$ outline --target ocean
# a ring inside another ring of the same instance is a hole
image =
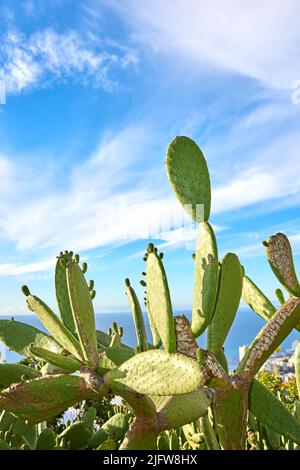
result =
[[[225,343],[225,351],[229,364],[229,369],[234,369],[238,362],[238,350],[239,346],[250,344],[265,322],[256,314],[247,307],[239,309],[237,316]],[[97,328],[106,332],[114,320],[118,325],[123,327],[124,331],[123,342],[134,347],[136,343],[134,326],[131,313],[99,313],[95,315]],[[15,320],[32,325],[45,331],[38,318],[33,315],[24,315],[16,316]],[[295,330],[293,330],[283,343],[282,348],[291,348],[293,341],[300,339],[300,333]],[[16,362],[22,357],[11,351],[6,351],[6,362]],[[205,334],[199,338],[199,345],[205,348]],[[146,317],[145,319],[146,328],[148,337],[151,340],[150,328]],[[191,312],[184,312],[187,317],[191,318]],[[8,319],[8,316],[0,316],[0,319]],[[177,311],[174,315],[184,313],[181,311]]]

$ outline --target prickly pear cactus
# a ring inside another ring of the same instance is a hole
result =
[[[137,347],[131,348],[123,343],[123,329],[114,322],[107,333],[96,329],[93,305],[95,295],[94,281],[86,282],[87,263],[79,264],[79,256],[67,251],[59,253],[55,270],[55,289],[59,311],[58,316],[24,285],[22,289],[29,307],[41,320],[48,333],[14,320],[0,320],[0,339],[8,348],[33,361],[29,366],[24,364],[0,364],[0,449],[92,449],[96,450],[167,449],[294,449],[300,446],[299,402],[295,403],[294,415],[290,413],[280,400],[255,379],[256,374],[272,353],[293,329],[300,326],[300,290],[289,242],[285,235],[277,234],[266,242],[268,260],[274,273],[290,295],[286,300],[280,290],[276,293],[281,307],[277,309],[245,273],[236,254],[228,253],[219,264],[216,238],[209,222],[211,199],[210,179],[205,159],[197,144],[187,137],[174,138],[168,149],[166,161],[169,180],[177,198],[198,226],[198,237],[195,255],[195,274],[192,321],[182,314],[174,318],[166,271],[162,260],[163,256],[151,242],[144,257],[146,268],[141,283],[145,288],[145,302],[153,338],[152,345],[147,339],[143,313],[136,293],[127,278],[126,289],[136,331]],[[224,344],[237,314],[241,297],[266,322],[235,371],[229,372]],[[114,396],[122,399],[122,407],[100,427],[95,425],[95,409],[89,409],[83,417],[67,424],[56,436],[45,422],[77,403],[90,400],[96,401]],[[299,388],[300,374],[298,345],[295,357],[296,380]],[[205,333],[207,337],[207,349],[201,348],[195,339]]]

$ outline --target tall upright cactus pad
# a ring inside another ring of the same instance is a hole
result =
[[[200,222],[198,229],[197,246],[195,256],[194,289],[194,296],[192,314],[192,321],[191,325],[193,333],[196,337],[202,333],[210,322],[214,311],[218,289],[218,281],[219,271],[217,245],[214,233],[212,228],[208,222]]]
[[[276,235],[270,237],[268,241],[263,243],[267,248],[267,254],[268,260],[273,271],[276,276],[283,286],[293,295],[300,297],[300,286],[295,271],[292,252],[289,240],[285,235],[281,233],[277,233]]]
[[[274,431],[285,436],[286,438],[290,439],[300,445],[300,425],[294,417],[280,401],[276,397],[273,393],[257,380],[253,380],[249,392],[249,408],[254,415],[264,424]]]
[[[219,287],[215,311],[211,322],[208,328],[207,341],[207,349],[216,354],[219,352],[223,345],[236,315],[239,305],[241,296],[243,280],[243,269],[240,264],[238,258],[235,254],[229,253],[225,255],[222,261],[220,273]]]
[[[244,275],[243,282],[242,299],[248,304],[251,309],[263,318],[268,321],[276,311],[276,309],[266,296],[265,296],[249,277],[245,276]]]
[[[151,314],[153,320],[161,338],[164,348],[171,353],[176,351],[176,339],[173,319],[171,299],[166,275],[162,261],[154,248],[153,244],[149,244],[148,249],[148,254],[146,262],[147,300]]]
[[[69,330],[74,333],[75,331],[75,326],[69,297],[67,281],[67,276],[66,265],[68,261],[72,258],[73,252],[66,252],[64,253],[61,252],[57,259],[55,270],[55,289],[57,301],[62,321]]]
[[[77,258],[75,256],[74,259],[69,260],[66,267],[67,273],[67,283],[73,317],[77,332],[80,342],[84,357],[87,362],[92,368],[96,368],[99,362],[97,340],[94,311],[92,299],[90,290],[83,273],[77,262]]]
[[[142,311],[138,299],[134,290],[130,285],[129,279],[125,280],[126,289],[126,293],[131,309],[134,321],[137,340],[138,342],[139,351],[142,352],[147,350],[148,346],[145,326]]]
[[[181,136],[175,138],[168,147],[166,159],[167,173],[172,187],[177,197],[193,220],[198,222],[205,221],[209,219],[211,204],[211,192],[209,175],[207,165],[204,157],[201,151],[195,142],[187,137]]]
[[[200,386],[201,380],[201,372],[197,361],[181,354],[171,354],[162,350],[151,350],[138,354],[124,363],[120,367],[109,372],[104,378],[107,386],[120,393],[124,390],[132,390],[142,394],[169,396],[178,394],[189,393],[195,390]]]
[[[44,325],[54,338],[61,346],[72,354],[81,361],[82,355],[81,348],[79,342],[48,306],[40,299],[37,296],[31,295],[27,286],[23,286],[22,289],[23,293],[26,295],[29,308],[34,311]]]

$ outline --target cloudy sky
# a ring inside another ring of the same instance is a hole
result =
[[[89,263],[89,274],[95,281],[97,293],[95,304],[97,311],[127,310],[123,281],[127,275],[137,287],[143,270],[143,251],[151,235],[164,252],[174,307],[187,309],[191,305],[193,282],[192,249],[196,230],[185,221],[185,228],[181,228],[181,209],[168,183],[164,164],[167,145],[177,135],[187,135],[196,140],[208,160],[213,190],[212,221],[218,237],[220,257],[230,250],[238,254],[246,271],[273,300],[277,284],[265,259],[261,241],[280,230],[289,235],[296,257],[296,265],[300,271],[300,154],[300,32],[299,25],[300,5],[298,0],[226,0],[142,0],[1,0],[0,12],[0,315],[26,313],[20,285],[27,283],[33,292],[54,306],[53,270],[56,253],[65,249],[76,251]],[[173,224],[168,227],[171,213]],[[136,288],[142,297],[142,287]]]

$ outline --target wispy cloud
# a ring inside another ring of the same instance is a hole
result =
[[[300,33],[298,21],[300,9],[299,0],[278,0],[274,2],[270,0],[254,0],[250,2],[242,2],[238,0],[215,0],[208,2],[204,0],[148,0],[141,2],[137,0],[113,0],[108,3],[120,12],[129,23],[132,29],[132,39],[142,45],[150,46],[154,52],[166,55],[175,54],[178,63],[180,57],[181,65],[191,64],[190,72],[198,73],[205,65],[220,70],[232,72],[259,80],[271,87],[290,88],[293,81],[300,77],[300,67],[298,57],[298,48]]]
[[[138,61],[136,52],[127,48],[119,49],[106,47],[101,39],[91,36],[84,37],[76,31],[70,30],[63,32],[58,32],[51,28],[47,28],[27,35],[15,29],[11,29],[2,34],[2,43],[0,47],[1,70],[0,78],[5,84],[7,93],[19,93],[29,88],[38,87],[47,87],[54,83],[74,83],[99,87],[107,91],[112,91],[118,88],[118,81],[112,77],[114,69],[124,69]]]

